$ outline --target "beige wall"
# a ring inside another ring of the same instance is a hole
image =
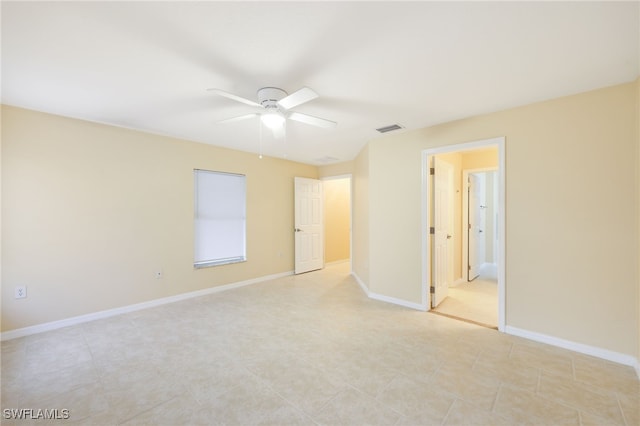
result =
[[[637,125],[636,130],[636,180],[637,184],[636,189],[636,216],[638,221],[637,224],[637,237],[636,246],[639,254],[640,252],[640,77],[636,81],[637,90],[636,95],[636,121]],[[638,310],[638,340],[637,357],[638,363],[636,366],[636,371],[640,377],[640,254],[636,257],[637,267],[637,288]]]
[[[368,145],[363,148],[354,161],[354,170],[352,188],[352,204],[353,208],[352,239],[353,246],[351,263],[352,271],[365,287],[369,288],[370,231],[369,226],[370,203],[369,196],[370,187],[369,178],[369,149]]]
[[[498,152],[497,148],[491,148],[487,149],[481,149],[463,152],[462,159],[462,169],[473,169],[494,168],[498,168]]]
[[[256,155],[119,128],[4,106],[2,112],[2,325],[4,331],[151,300],[220,285],[293,270],[293,176],[318,178],[316,167],[267,157],[260,160]],[[193,269],[193,168],[247,174],[247,262],[197,270]],[[18,285],[28,286],[28,299],[14,300],[12,290]],[[155,270],[163,270],[164,279],[154,279]]]
[[[2,108],[0,108],[0,310],[2,306],[2,302],[4,298],[2,294],[3,283],[2,280],[2,241],[4,241],[3,237],[2,226],[3,221],[2,216],[2,199],[3,201],[2,190],[2,165],[3,161],[2,160],[2,138]],[[0,332],[2,329],[2,319],[0,314]]]
[[[323,181],[325,236],[324,244],[325,250],[325,262],[328,263],[350,259],[350,191],[351,181],[348,177],[339,179],[327,179]]]
[[[340,176],[353,174],[355,165],[353,161],[344,162],[328,165],[318,167],[318,174],[320,178]]]
[[[639,345],[638,302],[637,233],[630,233],[638,224],[635,205],[637,190],[636,83],[630,83],[431,127],[373,140],[368,146],[369,250],[369,285],[372,292],[414,303],[421,302],[421,153],[424,149],[502,136],[506,138],[506,321],[509,326],[627,354],[637,354]]]
[[[324,179],[325,245],[325,262],[332,262],[350,259],[350,249],[351,187],[351,182],[349,178],[342,178],[337,181],[333,179]],[[354,161],[347,161],[318,167],[319,178],[329,178],[353,176],[355,165]]]

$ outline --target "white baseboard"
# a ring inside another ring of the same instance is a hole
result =
[[[360,277],[356,273],[352,271],[351,274],[354,278],[363,291],[368,297],[369,295],[369,291],[367,287]]]
[[[247,280],[204,289],[140,303],[69,318],[21,328],[0,333],[0,341],[3,341],[58,329],[65,327],[101,319],[158,306],[233,289],[279,278],[287,276],[293,275],[293,271],[287,271],[289,272],[279,273]]]
[[[629,366],[634,367],[640,378],[640,366],[638,363],[638,359],[630,355],[620,353],[613,351],[567,340],[539,333],[533,332],[510,326],[505,326],[505,332],[509,334],[570,350],[580,353],[611,361],[617,363]]]
[[[352,272],[351,274],[359,285],[365,294],[370,298],[376,300],[398,305],[405,307],[422,311],[426,311],[427,309],[424,305],[411,302],[383,295],[370,292],[366,285],[356,273]]]
[[[427,311],[426,306],[418,303],[415,303],[404,300],[391,297],[370,292],[368,296],[372,299],[394,304],[413,309],[423,311]]]

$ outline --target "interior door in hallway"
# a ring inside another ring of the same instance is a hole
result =
[[[478,277],[480,268],[485,261],[485,231],[486,213],[484,181],[486,175],[471,173],[468,177],[468,215],[469,219],[468,230],[468,271],[467,280],[471,281]]]
[[[433,224],[432,285],[431,307],[434,308],[438,305],[447,297],[453,269],[453,256],[451,240],[453,232],[452,224],[453,208],[453,166],[437,157],[434,157],[433,196]]]
[[[294,182],[295,188],[294,195],[295,199],[294,218],[294,235],[295,253],[294,272],[298,274],[324,268],[323,227],[323,204],[322,181],[314,179],[295,177]]]

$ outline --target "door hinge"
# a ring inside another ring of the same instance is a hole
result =
[[[435,233],[435,227],[430,227],[429,230],[429,234],[434,235]]]
[[[435,175],[435,169],[436,168],[432,167],[430,169],[430,175]]]
[[[469,264],[468,266],[468,271],[472,270],[471,269],[471,267]]]
[[[435,294],[435,287],[433,286],[430,287],[430,292],[431,294]]]

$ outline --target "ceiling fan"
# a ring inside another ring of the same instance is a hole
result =
[[[302,113],[291,111],[291,109],[318,97],[318,94],[308,87],[304,87],[290,94],[280,88],[270,87],[263,87],[257,91],[257,102],[232,94],[222,90],[213,88],[208,90],[218,95],[261,109],[262,111],[231,118],[220,121],[217,123],[228,123],[247,119],[260,116],[262,123],[273,131],[274,137],[278,138],[284,136],[285,130],[284,124],[288,119],[323,128],[332,128],[336,126],[336,122]]]

